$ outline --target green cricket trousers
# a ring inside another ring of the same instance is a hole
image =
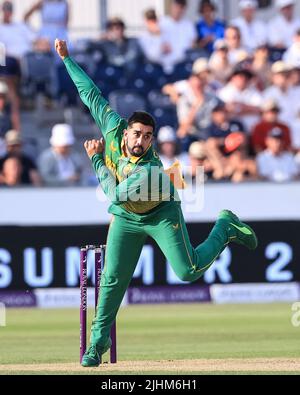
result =
[[[218,257],[228,243],[228,233],[226,229],[226,223],[221,219],[217,221],[207,239],[194,249],[191,244],[179,202],[171,202],[154,216],[144,221],[138,221],[114,215],[110,225],[108,234],[105,261],[105,266],[102,276],[97,311],[91,327],[91,342],[100,350],[107,344],[111,326],[115,319],[122,300],[131,280],[137,264],[139,257],[147,236],[151,237],[155,240],[167,259],[171,264],[174,271],[181,280],[192,282],[200,278]]]

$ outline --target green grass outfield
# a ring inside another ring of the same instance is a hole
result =
[[[118,316],[118,357],[120,362],[115,366],[105,364],[96,369],[86,370],[77,364],[79,356],[79,311],[75,309],[52,310],[30,309],[7,309],[7,327],[0,327],[0,374],[13,374],[17,373],[32,374],[51,374],[55,373],[68,374],[145,374],[150,373],[179,374],[252,373],[262,372],[269,374],[285,372],[286,373],[300,374],[300,327],[294,327],[291,322],[292,313],[291,304],[245,305],[180,304],[182,305],[131,306],[122,308]],[[254,359],[270,359],[275,371],[264,369],[267,364],[256,364],[257,368],[249,367]],[[242,363],[247,360],[250,364],[243,367]],[[39,368],[30,367],[26,365],[33,365]],[[222,364],[222,370],[217,371]],[[286,363],[280,364],[283,359]]]

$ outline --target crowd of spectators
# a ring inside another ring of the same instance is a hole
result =
[[[172,0],[169,15],[159,17],[154,9],[144,10],[144,31],[136,37],[128,37],[124,21],[116,17],[108,20],[106,30],[99,40],[85,40],[82,44],[71,43],[72,55],[91,76],[123,117],[136,106],[152,112],[158,123],[156,146],[166,170],[176,161],[181,163],[186,182],[195,181],[197,166],[203,166],[206,181],[229,181],[237,183],[248,180],[292,181],[300,179],[300,20],[295,13],[295,0],[275,0],[276,14],[268,23],[258,18],[258,0],[239,0],[239,17],[228,22],[217,18],[217,2],[206,0],[199,1],[199,17],[196,23],[186,17],[187,0]],[[41,0],[25,13],[23,23],[14,22],[12,1],[4,1],[1,6],[0,45],[6,49],[4,63],[0,65],[0,185],[66,186],[84,184],[81,158],[72,148],[75,141],[74,132],[69,124],[53,125],[49,148],[35,158],[26,156],[22,150],[22,129],[20,111],[21,101],[40,92],[55,102],[64,97],[64,106],[79,106],[75,89],[53,49],[53,42],[56,37],[68,40],[69,7],[66,0]],[[39,31],[34,31],[30,24],[31,16],[39,11],[42,23]]]

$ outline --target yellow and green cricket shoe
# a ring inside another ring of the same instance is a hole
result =
[[[219,219],[225,220],[228,227],[229,241],[231,241],[244,246],[251,250],[255,250],[258,244],[256,235],[253,229],[248,225],[240,221],[239,218],[235,214],[228,210],[222,210],[219,215]]]
[[[101,364],[102,360],[102,354],[103,354],[111,347],[112,343],[110,338],[109,338],[104,348],[100,348],[95,345],[91,344],[88,349],[83,356],[81,363],[82,367],[97,367]]]

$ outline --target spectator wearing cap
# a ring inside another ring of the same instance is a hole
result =
[[[268,27],[268,41],[271,47],[282,49],[286,49],[290,47],[293,42],[293,38],[296,32],[300,27],[300,19],[295,17],[294,12],[295,4],[295,0],[276,0],[275,3],[278,11],[278,15],[277,15],[269,22]]]
[[[199,78],[204,86],[205,92],[212,92],[215,90],[211,87],[210,82],[211,70],[207,58],[198,58],[194,63],[192,69],[192,74],[188,79],[184,80],[178,81],[172,84],[168,84],[163,87],[163,93],[170,96],[171,99],[174,104],[177,104],[181,96],[189,97],[193,95],[193,91],[192,87],[194,78],[195,76]]]
[[[125,68],[128,72],[134,72],[139,62],[143,57],[143,53],[138,41],[136,38],[130,38],[126,36],[125,32],[126,28],[125,24],[123,20],[117,17],[108,20],[106,27],[106,39],[102,40],[101,47],[104,53],[105,58],[108,63],[114,66],[121,67]]]
[[[228,49],[228,57],[230,65],[234,66],[241,61],[241,54],[246,52],[247,53],[248,52],[246,48],[242,45],[240,29],[236,26],[228,26],[225,31],[225,41],[227,45]]]
[[[6,133],[5,137],[6,149],[6,155],[0,161],[0,173],[4,172],[3,171],[4,163],[11,157],[17,158],[20,163],[21,170],[20,179],[20,183],[24,185],[30,185],[39,186],[42,184],[40,175],[39,175],[36,164],[32,160],[32,159],[25,154],[22,149],[22,140],[19,131],[11,130]],[[13,162],[16,163],[15,159]]]
[[[276,61],[272,66],[272,85],[264,91],[264,99],[270,99],[275,100],[278,104],[281,110],[281,120],[285,123],[290,127],[291,127],[299,112],[300,108],[299,98],[298,93],[298,89],[291,86],[290,76],[291,70],[291,66],[282,61]]]
[[[12,124],[11,115],[9,110],[9,106],[7,102],[7,94],[8,90],[7,86],[4,82],[0,81],[0,139],[4,137],[5,133],[9,130],[12,129]]]
[[[178,146],[177,142],[176,133],[172,127],[168,126],[160,127],[157,138],[159,156],[164,167],[166,169],[170,168],[174,163],[175,161],[179,161],[182,166],[188,166],[188,157],[187,153],[183,153],[179,154]]]
[[[198,46],[206,50],[210,56],[214,50],[214,44],[216,40],[224,38],[225,28],[225,24],[222,20],[217,19],[215,15],[217,10],[216,5],[212,1],[208,0],[201,0],[199,8],[199,11],[201,15],[201,19],[197,22],[196,26],[198,35]]]
[[[82,171],[82,162],[80,157],[76,153],[72,152],[72,147],[75,141],[75,140],[71,126],[67,124],[58,124],[53,127],[50,141],[51,147],[42,153],[39,159],[39,170],[46,185],[53,186],[70,186],[79,185]]]
[[[243,70],[248,70],[252,72],[252,66],[253,56],[249,52],[245,50],[242,50],[237,53],[236,62],[237,62],[234,68],[234,69]]]
[[[214,51],[211,56],[209,60],[209,67],[213,75],[215,82],[219,84],[219,89],[223,87],[226,83],[233,71],[233,68],[229,61],[228,52],[228,47],[224,39],[217,39],[214,44]]]
[[[253,74],[250,70],[237,69],[232,74],[226,86],[222,89],[220,91],[218,96],[226,105],[231,117],[239,120],[245,125],[245,130],[249,133],[253,126],[258,122],[260,111],[260,106],[262,102],[262,97],[259,91],[252,86]]]
[[[215,175],[218,174],[217,178],[221,178],[225,177],[226,164],[226,160],[225,156],[224,147],[225,138],[229,135],[237,132],[244,133],[244,127],[241,122],[231,119],[224,103],[220,103],[214,108],[212,112],[212,121],[209,127],[208,132],[208,138],[206,144],[207,154],[209,158],[214,165],[215,171]]]
[[[255,160],[249,157],[247,152],[248,150],[247,143],[247,139],[244,133],[238,131],[230,134],[225,138],[224,145],[224,150],[227,155],[226,160],[224,175],[231,181],[235,183],[239,183],[245,181],[252,181],[257,179],[257,168]]]
[[[190,146],[188,151],[189,161],[189,167],[185,168],[184,175],[185,180],[188,185],[192,185],[200,181],[204,182],[213,179],[213,168],[207,156],[207,150],[206,152],[205,142],[195,141]]]
[[[283,142],[283,134],[280,128],[273,128],[269,133],[266,139],[266,149],[262,152],[258,154],[257,159],[258,172],[261,179],[277,182],[291,181],[296,179],[299,175],[299,171],[295,157],[292,153],[285,150]]]
[[[237,26],[241,33],[242,42],[242,46],[252,51],[259,46],[267,44],[267,30],[265,24],[260,20],[256,16],[256,11],[258,7],[258,0],[239,0],[239,6],[241,14],[239,17],[231,21],[231,26]]]
[[[275,129],[279,129],[282,133],[282,141],[284,149],[289,150],[291,147],[291,141],[290,130],[288,126],[279,120],[280,109],[277,103],[271,99],[267,99],[263,104],[261,108],[262,112],[262,117],[260,122],[254,126],[253,130],[251,134],[251,144],[253,149],[256,154],[266,149],[266,139],[268,135],[271,131]]]
[[[170,14],[160,18],[159,22],[162,34],[166,39],[166,44],[169,49],[169,62],[170,66],[169,73],[171,73],[175,65],[185,59],[185,54],[188,49],[192,48],[197,38],[197,33],[194,24],[187,18],[185,16],[187,5],[187,0],[172,0],[170,10]]]
[[[296,32],[293,39],[293,43],[291,45],[284,54],[283,57],[283,61],[288,64],[294,67],[300,67],[300,27]]]
[[[2,4],[2,22],[0,25],[0,41],[5,47],[6,54],[4,66],[0,65],[0,79],[4,79],[8,87],[8,94],[12,107],[12,118],[13,126],[16,130],[20,130],[20,113],[19,109],[20,105],[19,101],[18,90],[19,81],[21,74],[20,61],[27,52],[31,50],[34,39],[34,34],[29,30],[25,24],[21,23],[17,23],[13,21],[13,5],[11,1],[4,1]]]

